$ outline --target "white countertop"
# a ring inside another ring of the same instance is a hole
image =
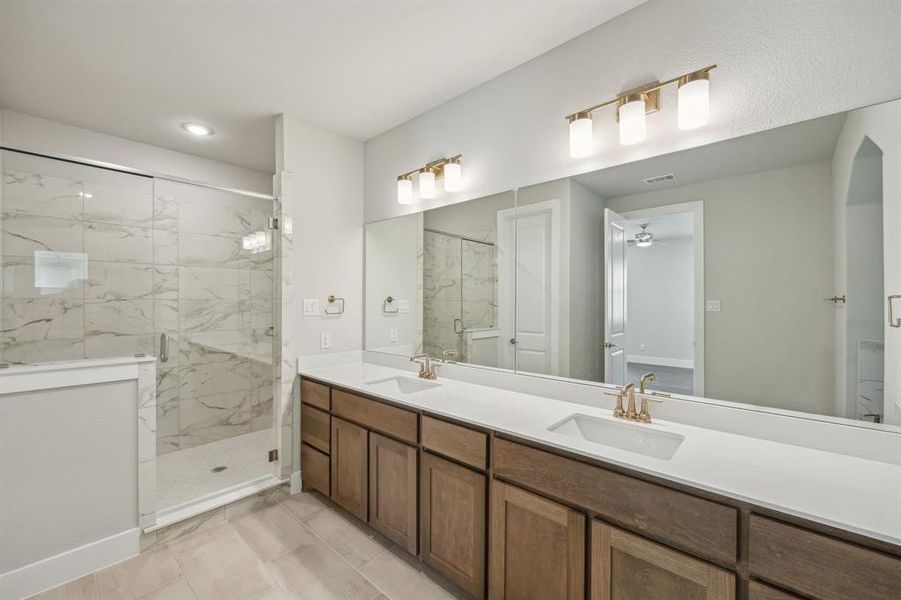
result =
[[[901,466],[894,464],[749,437],[680,423],[658,420],[648,425],[633,425],[680,433],[686,438],[670,460],[661,460],[549,431],[546,429],[575,413],[611,419],[610,410],[446,378],[439,378],[440,387],[408,394],[388,394],[365,383],[395,376],[415,377],[415,372],[359,361],[336,365],[301,367],[300,374],[376,397],[617,465],[895,544],[901,545]]]

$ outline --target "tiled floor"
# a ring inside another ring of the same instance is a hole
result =
[[[311,493],[284,497],[279,501],[148,551],[132,559],[34,597],[43,600],[450,600],[457,597],[416,568],[416,561],[388,542],[361,529],[347,516]]]
[[[268,459],[268,451],[275,447],[274,433],[271,428],[160,455],[157,459],[158,479],[158,509],[170,508],[229,487],[243,483],[271,473],[272,469]],[[226,470],[216,471],[212,469],[225,465]]]

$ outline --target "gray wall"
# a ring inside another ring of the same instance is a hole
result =
[[[0,554],[0,573],[5,573],[35,562],[136,527],[138,523],[137,490],[137,446],[136,381],[125,381],[0,396]]]
[[[606,205],[617,212],[694,201],[704,201],[705,269],[705,298],[722,300],[721,313],[705,313],[705,397],[832,415],[834,354],[833,305],[822,300],[833,295],[832,187],[830,161],[825,161],[611,199]]]

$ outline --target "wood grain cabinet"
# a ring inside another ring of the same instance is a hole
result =
[[[801,600],[800,596],[796,596],[759,582],[752,580],[749,584],[749,589],[748,600]]]
[[[583,600],[585,589],[585,517],[572,509],[505,483],[496,480],[492,482],[491,499],[489,597],[493,600]]]
[[[417,552],[417,448],[370,431],[369,438],[369,521],[371,526],[414,555]]]
[[[302,482],[304,491],[317,490],[326,495],[330,495],[330,467],[328,455],[306,444],[301,444],[301,456]]]
[[[666,600],[671,599],[692,600],[734,600],[736,587],[735,575],[710,564],[628,532],[613,527],[599,521],[593,521],[591,536],[591,600]]]
[[[326,454],[330,453],[330,418],[328,413],[302,403],[301,408],[301,441],[308,444]]]
[[[486,521],[486,475],[446,460],[425,451],[422,455],[420,484],[421,530],[421,552],[422,560],[476,598],[485,598],[485,559]]]
[[[368,430],[333,416],[331,420],[331,496],[332,500],[361,519],[368,520]]]

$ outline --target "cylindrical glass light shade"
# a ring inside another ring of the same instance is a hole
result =
[[[415,201],[413,193],[413,183],[412,178],[408,177],[400,177],[397,181],[397,200],[399,204],[411,204]]]
[[[681,81],[678,90],[678,127],[683,130],[693,129],[706,125],[709,119],[709,81],[705,72],[703,78]]]
[[[436,194],[435,173],[430,170],[426,170],[419,173],[419,193],[421,198],[426,199],[430,199],[434,198]]]
[[[444,189],[447,192],[456,192],[462,190],[462,168],[460,162],[450,162],[443,165]]]
[[[619,106],[619,137],[621,145],[630,145],[642,142],[646,136],[646,104],[644,95],[631,96],[627,98],[625,103]]]
[[[574,158],[578,158],[587,156],[592,152],[593,138],[593,126],[591,117],[589,113],[580,113],[574,119],[570,121],[569,130],[570,140],[570,155]]]

